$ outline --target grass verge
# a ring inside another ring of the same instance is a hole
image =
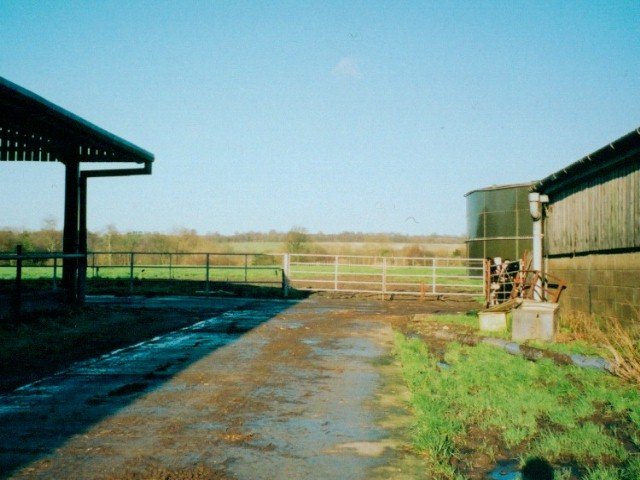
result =
[[[498,459],[542,457],[556,466],[556,478],[579,478],[639,478],[638,457],[640,450],[640,393],[636,388],[608,375],[596,371],[567,366],[560,367],[547,360],[531,362],[483,344],[474,347],[451,343],[447,346],[443,364],[437,356],[432,355],[424,342],[396,334],[396,348],[402,364],[404,377],[412,393],[412,402],[416,417],[413,446],[425,456],[432,477],[446,479],[483,478]],[[614,472],[618,477],[602,476]]]

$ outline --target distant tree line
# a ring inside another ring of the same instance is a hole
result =
[[[310,233],[305,231],[309,239],[314,242],[356,242],[379,243],[450,243],[455,244],[463,242],[467,237],[452,235],[444,235],[433,233],[426,235],[409,235],[397,233],[371,233],[347,231],[328,234],[320,232],[316,233]],[[255,232],[251,231],[242,233],[235,233],[231,235],[225,235],[217,233],[210,233],[205,236],[215,239],[219,242],[286,242],[289,234],[301,227],[295,227],[287,232],[280,232],[275,230],[271,230],[267,232]]]
[[[90,251],[125,251],[186,253],[197,252],[207,252],[226,253],[237,252],[239,248],[252,249],[251,243],[271,243],[268,253],[287,251],[293,253],[355,253],[357,250],[344,247],[342,252],[327,251],[326,244],[331,242],[360,243],[371,245],[369,253],[384,255],[393,253],[392,244],[409,244],[402,248],[402,253],[412,256],[432,256],[433,252],[420,246],[419,244],[445,244],[458,245],[464,242],[464,237],[434,234],[413,236],[394,233],[379,233],[345,232],[335,234],[309,233],[304,227],[295,227],[286,233],[276,231],[235,233],[231,235],[225,235],[218,233],[198,234],[194,229],[178,229],[170,233],[148,232],[120,232],[112,224],[100,232],[88,232],[88,247]],[[15,251],[16,245],[21,244],[26,252],[40,251],[49,252],[62,251],[62,234],[53,219],[46,219],[41,230],[18,230],[0,227],[0,252]],[[358,247],[358,252],[366,247]],[[325,243],[324,247],[318,243]]]

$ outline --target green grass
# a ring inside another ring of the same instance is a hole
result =
[[[546,360],[531,362],[482,343],[474,348],[451,342],[447,349],[444,359],[452,368],[442,370],[438,368],[437,359],[430,355],[425,343],[417,339],[408,339],[398,333],[396,344],[405,379],[412,393],[412,401],[416,417],[414,432],[414,447],[424,453],[430,468],[438,478],[455,478],[458,473],[452,469],[451,459],[467,448],[480,449],[480,445],[467,445],[469,431],[474,428],[486,433],[486,438],[498,435],[499,443],[481,448],[492,448],[497,452],[518,451],[522,456],[539,455],[552,462],[573,462],[583,468],[602,465],[627,471],[631,457],[618,436],[635,443],[635,448],[640,448],[637,433],[640,429],[640,393],[635,389],[606,374],[576,367],[560,367]],[[615,417],[625,430],[616,432],[606,428],[595,419],[599,414]]]
[[[138,280],[165,279],[205,281],[206,277],[206,270],[204,266],[175,266],[171,267],[165,266],[142,266],[134,268],[133,277]],[[240,267],[211,266],[209,270],[210,281],[224,281],[229,282],[245,280],[245,269]],[[260,268],[250,267],[246,270],[246,278],[248,282],[268,282],[281,280],[281,270],[279,266],[270,267],[262,265]],[[87,268],[87,278],[126,279],[130,278],[130,268],[126,266],[102,266],[97,271],[92,268]],[[53,279],[53,267],[32,267],[23,267],[22,278],[26,280],[43,279]],[[15,278],[15,267],[0,267],[0,280],[10,280]],[[61,279],[62,269],[60,266],[57,271],[57,280]]]
[[[567,355],[578,354],[588,356],[597,356],[606,357],[610,354],[606,349],[590,344],[587,342],[579,340],[575,340],[565,343],[553,343],[538,341],[528,341],[527,344],[534,347],[545,349],[558,353]]]
[[[427,321],[434,321],[448,325],[460,325],[470,327],[477,330],[479,327],[479,323],[477,315],[473,314],[433,314],[426,317]]]
[[[398,283],[402,282],[423,283],[430,285],[435,275],[436,284],[443,285],[482,286],[482,278],[470,278],[469,271],[466,267],[438,267],[434,270],[431,266],[387,266],[385,272],[388,283]],[[308,280],[316,278],[323,278],[332,279],[336,272],[334,264],[329,262],[327,264],[309,265],[310,264],[298,265],[292,264],[291,269],[292,274],[295,278]],[[361,279],[370,281],[374,278],[381,279],[383,274],[382,266],[358,265],[348,265],[340,264],[337,269],[338,275],[353,280]],[[482,271],[472,271],[472,275],[482,277]]]
[[[589,468],[585,477],[585,480],[636,480],[640,479],[640,456],[636,455],[630,458],[622,467],[617,467],[597,466],[593,468]]]
[[[245,271],[243,255],[224,259],[229,262],[238,262],[237,265],[211,265],[209,269],[209,281],[216,282],[262,284],[275,284],[282,281],[282,272],[279,257],[259,256],[249,256],[247,269]],[[154,259],[159,262],[168,262],[168,257],[160,259],[158,255],[146,259],[143,253],[136,257],[139,266],[134,266],[133,275],[135,280],[143,282],[151,280],[174,280],[205,281],[207,275],[205,265],[170,265],[165,264],[145,265],[141,263]],[[388,291],[412,291],[419,294],[422,283],[425,287],[428,294],[432,289],[433,272],[432,267],[389,266],[386,272],[386,283]],[[339,265],[338,270],[339,290],[382,290],[382,271],[380,266],[354,265]],[[298,288],[319,287],[334,288],[334,265],[292,265],[289,279],[292,286]],[[436,269],[436,291],[443,295],[449,288],[458,292],[478,293],[483,287],[480,279],[469,278],[467,269],[460,267],[444,267]],[[112,260],[124,265],[103,265],[97,268],[91,267],[91,260],[87,272],[87,279],[129,279],[131,274],[127,255],[113,254]],[[22,278],[26,280],[53,280],[53,266],[25,266],[22,271]],[[12,280],[15,275],[15,267],[0,267],[0,280]],[[191,260],[205,263],[204,255],[197,255]],[[62,276],[61,264],[57,270],[57,280]],[[99,262],[107,262],[104,258]]]

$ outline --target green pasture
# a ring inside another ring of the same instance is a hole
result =
[[[428,288],[434,281],[437,286],[457,285],[463,288],[479,289],[482,285],[482,279],[470,277],[470,273],[475,277],[481,277],[481,270],[462,267],[449,267],[413,266],[387,266],[385,273],[385,280],[388,285],[405,283],[416,285],[425,284]],[[253,265],[249,262],[246,268],[242,265],[209,265],[209,280],[224,282],[268,283],[282,281],[281,265]],[[149,280],[180,280],[205,281],[207,277],[206,267],[202,265],[135,265],[133,269],[133,278],[140,281]],[[381,266],[359,265],[337,265],[338,282],[371,282],[382,283],[383,273]],[[334,265],[319,264],[309,265],[292,265],[289,276],[292,281],[334,281],[336,272]],[[103,265],[95,267],[87,267],[87,279],[129,279],[131,275],[130,265]],[[26,280],[53,279],[54,269],[52,265],[44,266],[27,266],[22,268],[22,278]],[[15,278],[15,266],[0,266],[0,280],[10,280]],[[62,278],[62,268],[59,264],[55,274],[57,279]]]
[[[324,287],[332,288],[337,279],[338,289],[369,290],[384,290],[383,283],[389,291],[413,291],[417,294],[422,288],[439,293],[446,289],[470,293],[482,291],[482,267],[474,264],[468,266],[457,261],[437,260],[434,267],[431,259],[411,260],[396,264],[390,257],[384,267],[381,263],[373,263],[373,258],[360,258],[351,263],[343,261],[349,257],[340,257],[344,263],[333,264],[334,257],[297,257],[292,254],[288,278],[294,288]],[[87,276],[88,280],[99,279],[133,279],[139,282],[161,280],[205,281],[207,277],[207,256],[203,254],[159,254],[147,253],[135,254],[133,272],[129,264],[131,257],[128,253],[112,253],[91,255],[88,260]],[[230,256],[210,254],[208,276],[210,282],[265,284],[279,283],[282,279],[282,257],[259,254],[235,255]],[[54,270],[52,260],[36,266],[31,262],[22,267],[22,278],[26,280],[53,280]],[[10,280],[15,278],[15,266],[0,265],[0,280]],[[56,270],[56,278],[60,279],[62,275],[62,262],[60,261]],[[373,264],[359,264],[358,261],[367,261]]]
[[[482,267],[437,266],[410,266],[387,266],[384,270],[384,275],[388,283],[420,283],[431,284],[435,276],[435,284],[442,285],[482,286]],[[290,268],[290,277],[295,280],[327,280],[334,279],[337,272],[339,279],[352,281],[360,279],[364,281],[382,281],[384,268],[380,265],[375,266],[367,265],[346,265],[338,264],[337,269],[335,264],[306,264],[300,265],[292,264]]]
[[[249,266],[245,272],[244,267],[233,266],[209,266],[209,281],[262,283],[263,282],[281,282],[281,268],[277,266],[271,267],[265,266],[255,267]],[[133,277],[137,280],[169,280],[167,279],[202,281],[206,280],[206,266],[147,266],[134,266]],[[120,279],[127,279],[131,277],[130,266],[101,266],[97,268],[87,267],[87,278]],[[22,278],[26,280],[47,279],[53,279],[54,270],[52,266],[29,266],[22,269]],[[15,267],[0,266],[0,280],[10,280],[15,278]],[[57,280],[62,278],[62,269],[59,265],[56,274]]]

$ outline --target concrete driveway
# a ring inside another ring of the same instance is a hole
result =
[[[407,393],[400,380],[399,369],[390,353],[393,340],[392,325],[407,308],[388,309],[391,302],[336,300],[312,297],[303,301],[191,299],[174,297],[159,299],[132,299],[130,305],[164,309],[186,302],[209,302],[218,313],[187,328],[75,365],[69,369],[0,398],[0,467],[5,475],[17,478],[160,478],[317,479],[422,478],[421,462],[407,451],[409,418],[406,408]],[[434,302],[412,303],[411,310],[433,311]],[[106,298],[93,301],[122,301]]]

